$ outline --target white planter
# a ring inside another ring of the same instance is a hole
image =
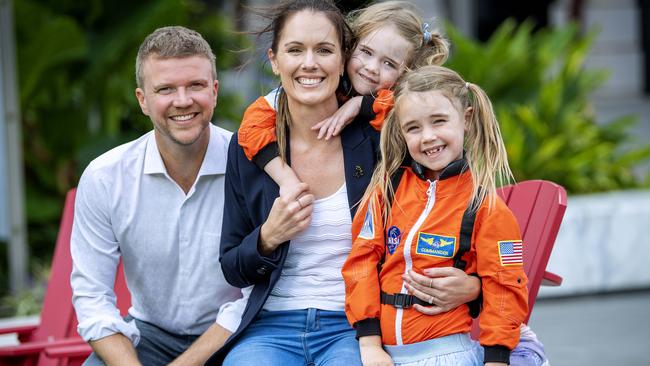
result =
[[[563,284],[559,287],[542,286],[538,297],[548,297],[642,288],[650,288],[650,189],[640,191],[625,191],[568,197],[568,205],[547,269],[563,277]]]

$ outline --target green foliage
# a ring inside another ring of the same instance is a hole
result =
[[[230,69],[238,60],[236,51],[245,48],[244,37],[235,33],[231,20],[213,2],[197,0],[146,0],[135,2],[124,0],[97,0],[83,1],[61,0],[14,0],[20,99],[21,103],[26,181],[26,206],[32,262],[49,263],[55,240],[65,192],[77,183],[80,174],[89,161],[110,148],[134,138],[151,129],[151,122],[141,112],[134,96],[135,83],[134,64],[137,50],[144,37],[157,27],[174,24],[187,26],[200,32],[210,43],[217,57],[217,70]],[[219,105],[215,113],[215,120],[239,119],[239,103],[232,91],[220,90]]]
[[[21,291],[14,295],[0,298],[0,317],[22,316],[35,315],[39,313],[41,308],[49,275],[49,267],[44,267],[37,264],[34,267],[34,279],[32,285],[28,288]]]
[[[485,45],[462,35],[449,25],[448,30],[454,52],[447,66],[459,72],[465,79],[482,87],[492,100],[507,148],[510,164],[517,181],[532,179],[547,179],[562,185],[571,193],[584,193],[636,187],[642,184],[633,173],[633,168],[650,157],[650,145],[625,150],[624,145],[631,141],[628,129],[637,119],[633,116],[625,116],[605,124],[597,124],[594,113],[589,101],[590,95],[608,78],[605,70],[588,70],[584,68],[584,60],[595,34],[581,36],[575,26],[532,33],[532,25],[525,23],[517,28],[513,22],[505,22]]]

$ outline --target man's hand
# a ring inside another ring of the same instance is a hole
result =
[[[232,333],[218,324],[216,322],[194,342],[191,347],[182,354],[175,360],[168,366],[200,366],[204,364],[213,353],[218,351]]]

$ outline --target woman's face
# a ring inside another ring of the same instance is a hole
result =
[[[336,100],[335,92],[338,86],[340,77],[343,71],[343,54],[336,29],[324,13],[307,10],[302,10],[289,17],[282,28],[276,53],[269,49],[268,53],[274,73],[280,76],[282,85],[290,102],[312,107],[316,107]]]

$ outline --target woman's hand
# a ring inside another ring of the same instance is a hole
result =
[[[362,97],[358,96],[352,98],[345,103],[330,117],[322,121],[311,127],[312,130],[319,130],[318,139],[324,138],[327,140],[334,136],[338,135],[342,129],[352,121],[359,114],[361,107]]]
[[[423,275],[410,270],[403,278],[407,289],[411,294],[426,302],[432,303],[432,306],[427,307],[416,304],[412,307],[423,314],[434,315],[446,312],[475,299],[479,296],[481,289],[480,279],[474,276],[470,276],[460,269],[454,267],[426,268]]]
[[[393,362],[391,358],[382,347],[381,338],[380,336],[365,336],[359,338],[359,343],[361,358],[363,366],[393,366]]]
[[[258,247],[261,254],[268,256],[281,244],[291,239],[298,233],[304,230],[310,224],[313,207],[314,196],[308,192],[309,187],[306,183],[301,183],[292,190],[289,190],[283,195],[275,199],[269,215],[260,230],[260,236]]]

